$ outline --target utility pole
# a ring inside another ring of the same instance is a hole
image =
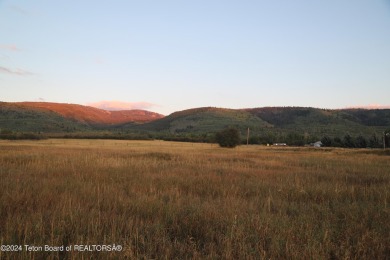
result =
[[[249,143],[249,136],[250,130],[248,126],[247,133],[247,146]]]

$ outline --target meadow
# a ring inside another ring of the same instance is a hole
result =
[[[0,240],[2,247],[0,259],[390,259],[390,154],[376,149],[307,148],[251,146],[242,146],[232,149],[223,149],[214,144],[199,144],[156,141],[76,140],[49,139],[38,141],[0,141]],[[75,250],[75,245],[98,245],[121,246],[121,250],[104,250],[100,247],[89,251]],[[44,244],[53,247],[73,246],[72,250],[44,251]]]

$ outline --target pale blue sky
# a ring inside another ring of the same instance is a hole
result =
[[[246,0],[140,1],[102,1],[0,0],[0,101],[44,101],[85,104],[105,100],[111,101],[136,102],[142,108],[165,114],[184,109],[205,106],[240,108],[271,106],[310,106],[324,108],[338,108],[373,104],[390,105],[390,0],[286,0],[252,1]]]

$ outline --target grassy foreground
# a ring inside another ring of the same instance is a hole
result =
[[[155,141],[65,140],[0,141],[0,240],[2,247],[0,259],[189,259],[281,259],[388,259],[390,252],[390,155],[377,150],[312,149],[308,148],[275,148],[254,146],[223,149],[211,144],[198,144]],[[75,250],[75,245],[100,245],[89,251]],[[45,251],[44,245],[65,248],[59,251]],[[103,250],[101,245],[114,247],[121,245],[121,250]],[[72,246],[71,250],[65,251],[66,246]]]

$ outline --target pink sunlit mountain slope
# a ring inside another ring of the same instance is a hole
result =
[[[92,107],[75,104],[58,103],[44,102],[16,102],[11,104],[31,109],[36,109],[46,111],[51,111],[59,114],[64,117],[82,122],[94,124],[120,124],[132,122],[137,122],[141,123],[148,122],[165,117],[160,114],[144,110],[132,110],[110,111],[105,110]]]

